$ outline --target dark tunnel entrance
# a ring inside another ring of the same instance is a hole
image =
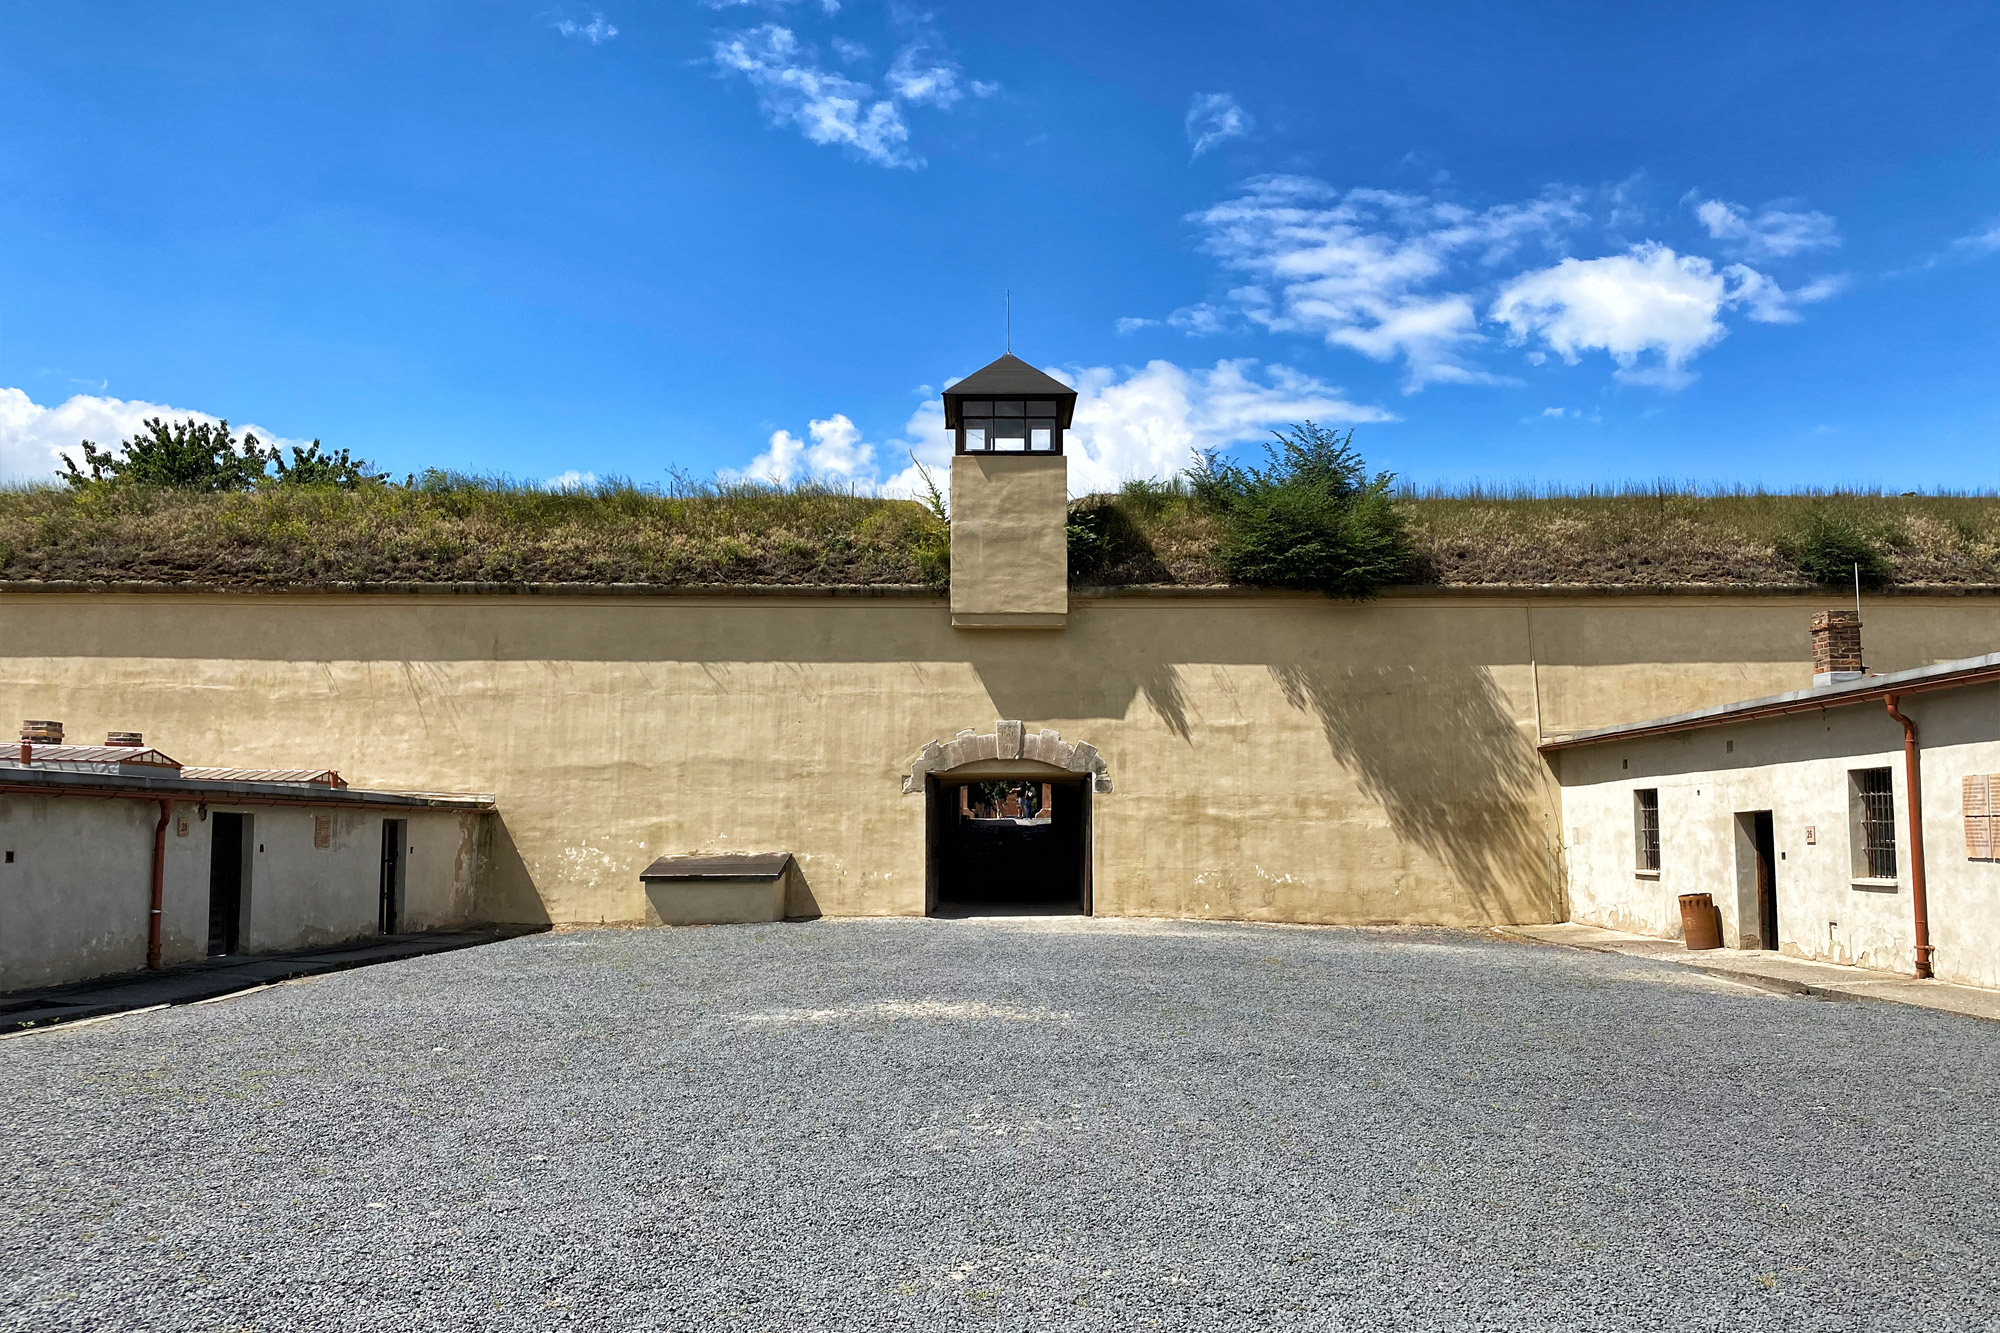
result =
[[[927,914],[944,916],[1089,914],[1091,910],[1090,844],[1091,796],[1089,781],[1066,774],[1059,777],[982,777],[960,780],[930,776],[927,782]]]

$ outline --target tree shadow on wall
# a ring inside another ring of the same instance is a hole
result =
[[[1338,668],[1318,664],[1270,667],[1289,704],[1315,713],[1336,759],[1357,775],[1363,792],[1382,806],[1396,834],[1442,863],[1465,889],[1479,913],[1491,921],[1549,919],[1558,903],[1542,814],[1546,799],[1540,759],[1515,724],[1505,698],[1482,667],[1429,664],[1422,667]]]

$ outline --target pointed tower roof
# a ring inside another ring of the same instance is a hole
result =
[[[960,404],[964,399],[1031,398],[1056,399],[1061,426],[1066,429],[1071,425],[1077,395],[1075,390],[1028,363],[1008,353],[945,390],[943,396],[947,428],[957,428],[960,417]]]

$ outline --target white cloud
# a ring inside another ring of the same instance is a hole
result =
[[[1306,332],[1378,360],[1404,360],[1407,392],[1438,382],[1495,383],[1502,378],[1468,364],[1467,352],[1482,341],[1473,295],[1452,288],[1456,267],[1499,265],[1526,244],[1555,245],[1567,230],[1585,220],[1573,195],[1551,194],[1541,199],[1477,211],[1422,196],[1375,190],[1352,190],[1341,196],[1318,180],[1274,175],[1251,181],[1240,197],[1193,216],[1204,231],[1204,246],[1228,267],[1255,280],[1229,294],[1249,319],[1275,332]]]
[[[1167,317],[1167,323],[1188,336],[1206,336],[1223,332],[1225,328],[1224,319],[1225,312],[1207,303],[1198,304],[1177,309]]]
[[[742,74],[757,92],[761,106],[774,123],[795,125],[812,143],[846,146],[877,165],[916,167],[923,161],[907,151],[908,129],[894,101],[874,99],[871,87],[816,66],[789,28],[768,24],[714,42],[713,61],[722,71]]]
[[[1161,321],[1156,319],[1139,317],[1122,317],[1115,321],[1115,331],[1121,335],[1129,334],[1143,328],[1160,326]]]
[[[2000,221],[1981,231],[1972,233],[1954,240],[1951,245],[1952,251],[1960,258],[1981,258],[2000,251]]]
[[[609,22],[602,12],[592,11],[590,21],[583,22],[565,15],[557,15],[552,18],[550,26],[564,37],[573,38],[597,45],[616,37],[619,32],[618,28]]]
[[[548,489],[557,491],[581,489],[587,489],[595,485],[599,479],[594,471],[580,471],[572,469],[546,480],[545,484]]]
[[[1811,250],[1835,248],[1841,243],[1833,217],[1817,211],[1792,212],[1770,207],[1753,215],[1741,205],[1714,199],[1701,199],[1690,193],[1696,216],[1711,237],[1724,243],[1730,254],[1754,260],[1786,258]]]
[[[884,79],[889,89],[896,98],[917,105],[927,104],[947,109],[966,96],[959,83],[960,69],[954,62],[930,54],[922,43],[915,43],[900,49]]]
[[[780,428],[771,435],[766,448],[744,470],[723,472],[726,479],[782,486],[807,481],[872,489],[874,447],[861,440],[861,432],[847,416],[838,413],[828,418],[809,421],[806,440]]]
[[[903,113],[903,106],[928,106],[947,110],[968,96],[987,97],[1000,90],[997,83],[963,80],[960,66],[935,52],[934,36],[912,42],[899,49],[883,78],[886,94],[879,97],[871,85],[826,68],[788,26],[769,24],[719,37],[712,47],[712,61],[723,74],[741,74],[758,93],[760,105],[775,124],[794,126],[814,143],[846,147],[879,166],[917,168],[925,161],[909,149],[910,129]],[[851,65],[869,57],[863,44],[836,36],[831,43],[838,58]],[[709,0],[716,7],[752,0]],[[831,15],[840,7],[829,0],[825,11]]]
[[[1491,318],[1508,326],[1517,344],[1535,335],[1568,364],[1577,364],[1581,351],[1603,350],[1618,364],[1617,379],[1676,390],[1695,379],[1686,364],[1728,334],[1720,315],[1739,306],[1754,320],[1785,323],[1797,319],[1784,292],[1766,275],[1737,263],[1718,271],[1710,261],[1648,241],[1623,254],[1588,260],[1566,259],[1554,266],[1520,275],[1505,286],[1491,309]]]
[[[1113,488],[1131,477],[1171,477],[1190,465],[1197,450],[1262,439],[1273,427],[1309,418],[1329,425],[1396,420],[1380,408],[1349,402],[1338,388],[1281,364],[1262,368],[1253,360],[1224,360],[1207,369],[1154,360],[1141,369],[1097,367],[1050,371],[1076,388],[1079,396],[1073,425],[1065,440],[1070,489],[1077,494]],[[725,479],[781,484],[812,480],[848,485],[865,492],[909,498],[923,491],[919,467],[927,469],[940,487],[948,489],[953,446],[944,426],[941,401],[931,396],[910,417],[901,435],[876,446],[862,441],[859,431],[844,414],[810,422],[805,440],[783,429],[772,433],[766,447],[745,469],[724,472]],[[894,470],[884,478],[874,467],[878,455]]]
[[[81,466],[80,441],[88,440],[108,450],[141,431],[145,420],[156,417],[169,422],[191,419],[215,424],[220,419],[209,414],[154,403],[93,395],[75,395],[55,407],[42,407],[20,388],[0,388],[0,481],[54,481],[65,455],[74,455]],[[308,441],[277,436],[258,426],[233,426],[239,435],[254,432],[265,445],[304,446]]]
[[[1832,297],[1846,285],[1845,275],[1820,276],[1790,291],[1761,269],[1682,254],[1651,240],[1591,260],[1566,256],[1582,236],[1597,235],[1601,242],[1635,220],[1626,185],[1591,193],[1552,186],[1538,198],[1476,209],[1428,194],[1370,189],[1335,190],[1319,179],[1269,175],[1246,183],[1236,197],[1192,216],[1204,247],[1242,282],[1221,301],[1184,306],[1165,320],[1193,336],[1221,331],[1239,318],[1277,334],[1307,334],[1379,361],[1403,363],[1405,393],[1438,383],[1515,384],[1480,363],[1498,324],[1525,352],[1529,365],[1543,365],[1549,350],[1573,362],[1583,350],[1605,350],[1617,361],[1619,379],[1677,387],[1691,381],[1690,360],[1727,334],[1724,313],[1767,324],[1796,322],[1801,306]],[[1787,256],[1838,245],[1831,217],[1767,208],[1754,216],[1731,204],[1689,197],[1704,225],[1734,252]]]
[[[1230,139],[1246,136],[1255,126],[1254,118],[1228,93],[1197,94],[1192,100],[1184,120],[1185,130],[1195,158]]]
[[[701,0],[707,8],[718,10],[737,8],[754,7],[774,10],[786,8],[797,0]],[[818,0],[819,6],[828,17],[837,14],[841,7],[839,0]]]

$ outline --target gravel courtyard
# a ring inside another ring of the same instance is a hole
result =
[[[1444,932],[1014,919],[829,921],[785,926],[547,934],[0,1042],[0,1328],[29,1330],[188,1329],[1440,1328],[1993,1329],[2000,1313],[2000,1025],[1899,1006],[1780,998],[1656,963]]]

